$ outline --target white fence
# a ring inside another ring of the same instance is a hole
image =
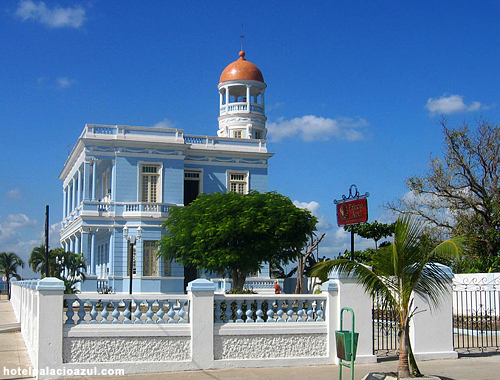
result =
[[[323,286],[323,293],[314,295],[224,295],[215,293],[216,285],[206,279],[198,279],[188,284],[188,294],[138,294],[131,296],[124,294],[105,295],[85,293],[64,296],[62,282],[52,278],[28,282],[13,282],[12,301],[16,316],[21,323],[23,335],[35,369],[51,368],[55,370],[62,369],[69,375],[74,370],[93,369],[98,371],[105,368],[123,369],[126,374],[237,367],[268,367],[337,364],[335,331],[340,329],[340,308],[345,307],[354,308],[356,328],[359,335],[356,363],[377,361],[372,349],[372,300],[352,278],[336,275]],[[421,319],[422,312],[415,317],[415,326],[419,327],[412,338],[416,356],[426,359],[455,357],[451,340],[434,344],[437,329],[441,338],[449,332],[451,338],[450,308],[445,307],[440,314],[433,314]],[[435,328],[428,334],[427,318],[432,318]],[[350,317],[344,319],[344,329],[351,329]],[[37,378],[51,378],[50,373]]]

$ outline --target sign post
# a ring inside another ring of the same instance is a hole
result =
[[[359,192],[357,186],[353,184],[349,187],[349,196],[342,195],[342,200],[333,200],[337,207],[337,223],[339,227],[341,226],[359,224],[364,223],[368,221],[368,211],[367,198],[370,194],[367,192],[361,196]],[[354,260],[354,231],[351,229],[351,260]]]

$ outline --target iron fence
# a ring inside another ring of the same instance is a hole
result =
[[[492,351],[499,351],[500,347],[500,290],[495,282],[489,283],[485,280],[479,278],[462,283],[455,283],[453,291],[453,317],[454,339],[454,349],[459,352],[466,353]]]
[[[379,356],[398,356],[399,336],[399,331],[400,327],[398,315],[396,310],[383,304],[382,299],[379,295],[373,298],[372,316],[373,334],[373,354]]]

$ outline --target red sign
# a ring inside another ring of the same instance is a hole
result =
[[[337,204],[337,220],[338,226],[348,225],[362,223],[367,222],[368,218],[367,198],[362,198]]]

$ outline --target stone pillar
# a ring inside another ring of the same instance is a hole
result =
[[[71,206],[72,202],[71,199],[72,193],[71,186],[71,182],[69,182],[67,188],[67,199],[66,216],[68,216],[71,214],[72,210]]]
[[[213,310],[214,306],[214,292],[217,285],[206,279],[197,279],[189,283],[187,287],[187,292],[191,295],[192,309],[190,316],[192,361],[199,369],[208,369],[214,367],[214,315]]]
[[[81,244],[81,251],[83,254],[85,258],[87,267],[86,274],[90,274],[90,258],[89,245],[88,232],[84,231],[82,231]]]
[[[358,284],[355,277],[346,275],[338,272],[332,272],[329,277],[331,279],[323,286],[330,286],[331,283],[336,284],[338,289],[336,297],[332,297],[335,305],[329,305],[329,312],[334,314],[331,321],[333,322],[336,330],[340,330],[340,312],[343,307],[348,307],[354,310],[355,317],[355,332],[359,333],[358,345],[356,359],[356,363],[375,363],[378,359],[373,355],[372,342],[373,337],[372,312],[372,299],[370,295],[366,294],[362,285]],[[344,312],[343,325],[343,330],[350,330],[352,325],[351,316],[349,312]],[[335,354],[336,363],[339,362]],[[335,339],[335,337],[328,336],[331,339]],[[335,307],[331,311],[330,307]]]
[[[446,289],[440,298],[438,307],[432,307],[428,302],[426,298],[414,293],[414,302],[413,306],[417,308],[417,312],[410,322],[410,338],[412,347],[416,360],[428,360],[457,359],[458,355],[453,346],[453,327],[452,284],[454,275],[451,268],[440,264],[436,264],[442,271],[446,277]]]
[[[114,230],[113,228],[110,232],[109,243],[108,247],[109,247],[109,268],[110,275],[114,276],[114,264],[115,260],[114,253]]]
[[[89,161],[85,161],[83,167],[83,200],[90,200],[90,163]]]
[[[75,253],[80,254],[81,252],[81,235],[77,235],[79,234],[75,235]]]
[[[97,163],[98,162],[94,161],[92,163],[92,201],[96,201],[97,199]]]
[[[90,275],[95,275],[95,263],[96,265],[95,258],[95,232],[91,232],[90,254]]]
[[[228,85],[226,88],[226,114],[229,110],[229,108],[228,107],[230,103],[230,88]]]
[[[66,218],[67,214],[67,208],[66,210],[67,202],[67,189],[65,188],[63,188],[63,221]]]
[[[251,111],[251,87],[252,86],[248,85],[246,87],[246,94],[247,108],[247,112],[250,113]]]
[[[111,165],[111,171],[110,186],[111,192],[110,197],[110,201],[114,201],[116,196],[115,194],[116,188],[116,160],[112,160]]]
[[[219,93],[220,97],[220,107],[224,106],[223,105],[223,97],[222,92]]]
[[[73,211],[76,207],[77,202],[76,201],[76,180],[74,176],[72,179],[72,209]]]
[[[39,346],[35,348],[37,360],[34,367],[38,371],[48,368],[59,368],[63,365],[62,360],[63,354],[62,350],[63,336],[63,295],[65,287],[63,281],[56,278],[47,277],[37,282],[36,289],[38,293],[36,328],[37,337],[35,340]],[[38,375],[37,379],[51,378],[50,373],[45,376]]]
[[[82,172],[79,168],[78,170],[78,197],[76,203],[77,207],[79,205],[82,200]]]

